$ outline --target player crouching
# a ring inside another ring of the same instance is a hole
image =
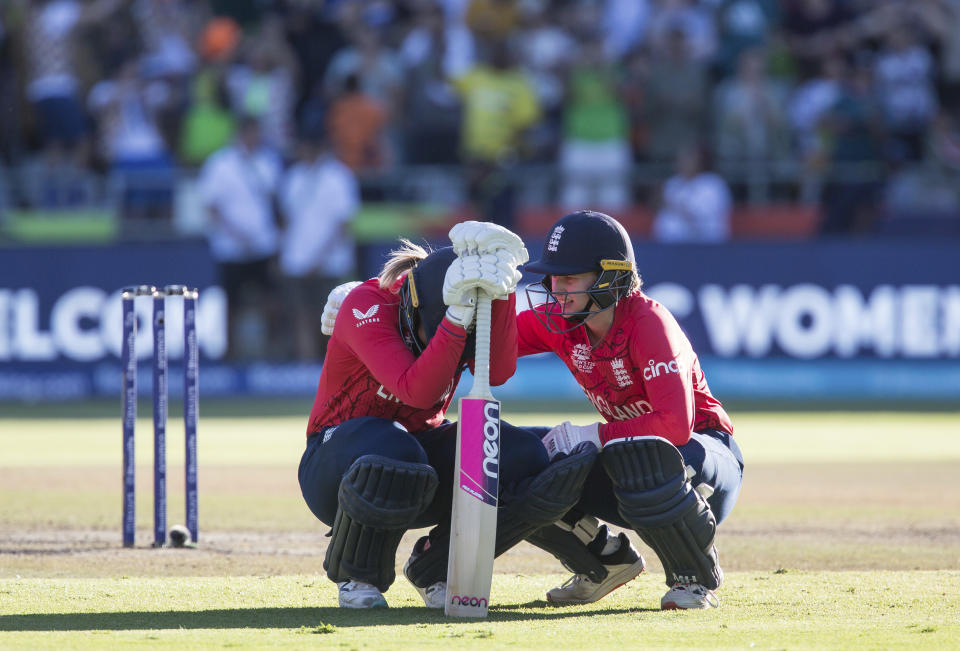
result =
[[[528,296],[538,293],[542,300],[531,299],[532,308],[518,315],[518,355],[553,352],[561,358],[605,421],[581,427],[567,422],[548,431],[542,441],[551,455],[566,452],[588,441],[602,449],[600,460],[585,483],[583,496],[565,521],[537,532],[528,540],[555,555],[576,573],[570,581],[548,593],[548,600],[558,603],[591,603],[643,571],[643,560],[623,535],[613,539],[597,520],[634,530],[657,555],[664,568],[669,589],[660,601],[662,609],[699,609],[718,605],[714,592],[724,579],[714,543],[717,525],[730,513],[740,492],[743,463],[729,416],[709,389],[697,356],[677,321],[664,306],[644,294],[629,236],[621,225],[607,214],[581,210],[558,219],[546,240],[540,260],[527,264],[524,270],[545,275],[541,283],[527,287]]]
[[[307,446],[300,463],[299,480],[304,499],[315,516],[332,529],[323,567],[339,588],[339,605],[348,608],[387,607],[383,594],[395,580],[395,554],[406,530],[433,526],[428,539],[419,543],[404,570],[430,608],[444,607],[457,426],[444,418],[462,372],[473,365],[474,295],[480,289],[492,297],[490,384],[503,384],[515,370],[516,333],[515,288],[520,275],[516,268],[528,259],[522,243],[515,235],[491,224],[478,224],[470,230],[489,244],[456,254],[452,247],[430,253],[406,241],[391,256],[379,276],[340,293],[333,328],[307,430]],[[594,445],[577,446],[551,463],[537,433],[501,422],[500,496],[495,551],[500,554],[539,528],[559,519],[577,500],[598,453]]]

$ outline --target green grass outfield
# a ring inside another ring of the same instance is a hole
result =
[[[326,529],[305,510],[296,482],[296,465],[303,447],[305,413],[246,403],[237,417],[229,417],[233,404],[204,404],[199,432],[201,546],[195,550],[151,550],[151,424],[147,408],[138,424],[138,548],[129,551],[120,547],[120,425],[116,405],[79,409],[72,419],[69,406],[25,411],[0,409],[0,486],[0,649],[225,648],[587,648],[823,648],[960,648],[960,414],[953,412],[734,412],[734,421],[747,464],[743,494],[732,516],[721,525],[717,543],[726,572],[719,610],[704,612],[662,612],[657,609],[664,587],[661,569],[647,548],[648,572],[595,605],[557,609],[543,602],[545,591],[567,578],[553,558],[524,544],[498,560],[488,620],[454,621],[426,609],[402,577],[387,592],[390,610],[355,612],[336,608],[336,590],[321,571]],[[182,521],[182,424],[171,417],[168,439],[170,525]],[[518,413],[515,406],[504,404],[504,418],[518,424],[551,424],[566,418],[583,423],[595,419],[590,413]],[[402,565],[412,538],[406,537],[397,558]]]
[[[84,649],[129,647],[206,648],[332,648],[355,649],[423,648],[471,649],[508,648],[578,649],[695,648],[837,649],[842,648],[956,648],[960,637],[956,599],[960,589],[960,572],[879,572],[875,573],[795,572],[767,573],[736,573],[728,578],[722,608],[706,612],[660,612],[654,595],[662,593],[661,578],[645,575],[595,604],[581,607],[549,608],[539,595],[562,579],[562,575],[495,576],[492,598],[496,603],[486,621],[451,620],[424,608],[412,588],[400,580],[390,592],[391,609],[359,612],[337,609],[335,594],[316,576],[114,579],[0,580],[0,646],[6,648]]]

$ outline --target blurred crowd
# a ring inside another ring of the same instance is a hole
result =
[[[824,233],[872,232],[889,215],[954,218],[960,211],[957,174],[960,163],[960,0],[5,0],[0,9],[0,165],[9,170],[3,192],[9,205],[54,207],[90,201],[79,178],[92,171],[121,183],[125,214],[147,219],[169,217],[177,178],[208,165],[212,156],[244,139],[276,155],[276,174],[327,151],[359,178],[364,199],[395,199],[384,186],[365,182],[395,173],[428,175],[428,169],[455,169],[461,191],[483,217],[510,226],[528,169],[551,171],[548,203],[616,212],[639,201],[657,207],[654,235],[663,240],[722,240],[729,236],[729,210],[736,202],[781,200],[821,204]],[[283,201],[278,180],[240,171],[271,200]]]
[[[639,205],[653,214],[651,236],[661,241],[719,242],[731,238],[731,215],[737,205],[816,205],[822,234],[960,232],[960,0],[4,0],[0,5],[0,207],[38,212],[111,203],[130,222],[163,224],[194,207],[207,234],[229,300],[232,355],[257,357],[270,342],[282,342],[280,355],[312,360],[322,356],[317,313],[328,288],[356,271],[350,223],[365,201],[408,201],[471,206],[476,216],[511,227],[523,202],[558,211],[588,207],[617,215]]]

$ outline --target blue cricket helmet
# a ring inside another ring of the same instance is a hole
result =
[[[403,281],[400,291],[400,328],[405,342],[415,355],[422,353],[435,333],[446,313],[447,307],[443,300],[443,285],[447,269],[457,257],[452,247],[444,247],[432,252],[413,267]],[[473,359],[475,353],[475,334],[470,330],[461,360]],[[426,340],[421,340],[418,329],[422,323]]]
[[[621,224],[607,214],[585,210],[568,214],[555,223],[545,243],[540,259],[526,264],[523,270],[543,274],[542,289],[532,284],[526,289],[531,305],[538,304],[535,295],[543,297],[548,305],[556,302],[558,294],[588,294],[593,303],[602,310],[610,309],[635,287],[634,279],[636,275],[633,247],[629,236]],[[585,292],[553,292],[551,278],[555,275],[571,275],[596,271],[598,275],[596,282]],[[565,320],[573,322],[573,326],[561,329],[548,318],[544,323],[552,332],[566,332],[579,326],[592,312],[588,301],[585,311],[562,315]]]

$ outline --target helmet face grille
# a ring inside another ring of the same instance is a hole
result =
[[[549,331],[557,333],[568,332],[578,327],[590,315],[613,308],[632,288],[635,271],[633,248],[629,237],[622,225],[608,215],[592,211],[579,211],[567,215],[556,222],[545,242],[541,258],[526,265],[524,271],[544,274],[541,288],[533,284],[527,288],[527,297],[531,305],[547,304],[547,310],[535,312]],[[597,279],[589,289],[576,292],[553,292],[551,276],[572,275],[588,272],[597,272]],[[584,311],[562,314],[559,306],[562,302],[557,298],[575,294],[587,294],[591,300],[587,302]],[[591,310],[594,305],[600,310]]]
[[[578,291],[554,291],[551,286],[551,276],[546,276],[542,282],[529,285],[525,288],[526,295],[531,307],[546,305],[546,310],[534,310],[535,315],[548,331],[558,334],[567,333],[581,326],[588,317],[614,308],[618,301],[629,291],[632,268],[602,272],[590,288]],[[580,311],[564,313],[561,307],[564,297],[586,295],[591,299],[586,302],[584,310]],[[591,303],[597,306],[599,310],[591,310]]]
[[[558,297],[571,294],[578,294],[586,292],[554,292],[546,287],[541,282],[526,286],[525,292],[534,314],[543,326],[550,332],[560,334],[570,332],[580,327],[584,318],[590,314],[589,312],[579,312],[567,314],[563,314]],[[534,309],[541,305],[545,305],[545,310]]]

